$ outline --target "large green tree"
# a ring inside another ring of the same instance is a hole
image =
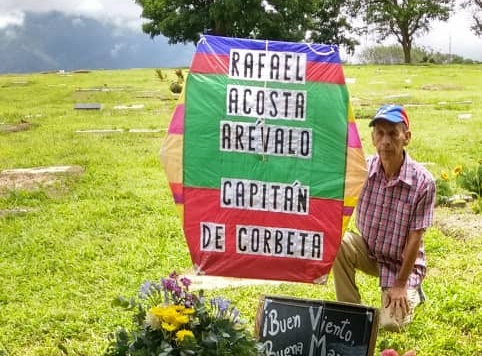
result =
[[[359,43],[358,39],[361,34],[361,28],[354,26],[352,20],[356,17],[348,3],[350,2],[335,0],[322,0],[316,7],[312,17],[312,24],[310,34],[310,40],[320,43],[335,43],[342,46],[351,54],[355,53],[355,48]]]
[[[376,34],[379,41],[382,41],[388,37],[395,36],[398,43],[402,46],[405,63],[411,63],[411,53],[413,41],[415,36],[419,36],[429,31],[431,21],[438,20],[446,21],[450,16],[454,8],[454,0],[354,0],[352,3],[354,10],[358,12],[366,25],[366,29],[371,32]]]
[[[477,36],[482,37],[482,0],[467,0],[462,5],[464,8],[468,7],[470,11],[472,16],[473,22],[471,26],[471,29]]]
[[[170,43],[197,43],[201,34],[206,33],[223,36],[293,41],[313,41],[327,43],[334,43],[346,47],[349,52],[353,52],[357,41],[352,35],[353,29],[343,12],[345,2],[340,0],[195,0],[135,0],[142,8],[142,17],[144,18],[143,31],[153,37],[163,35],[168,38]]]

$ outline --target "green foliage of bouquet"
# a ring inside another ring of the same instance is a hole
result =
[[[122,327],[110,336],[110,342],[104,356],[171,356],[198,355],[202,356],[219,355],[235,355],[244,356],[263,355],[262,345],[249,333],[239,315],[239,311],[227,300],[219,297],[213,298],[207,304],[202,291],[197,294],[189,292],[191,281],[187,278],[181,278],[174,272],[167,278],[161,279],[160,283],[147,282],[142,285],[137,298],[127,299],[123,297],[119,297],[115,300],[115,304],[133,312],[134,330],[129,331]]]

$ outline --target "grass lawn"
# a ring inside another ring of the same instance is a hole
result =
[[[84,169],[83,175],[65,176],[37,189],[0,190],[0,241],[0,355],[19,356],[101,355],[107,344],[107,334],[130,321],[130,315],[110,305],[117,295],[134,296],[143,281],[160,279],[173,270],[186,271],[192,266],[181,227],[159,159],[159,151],[175,101],[168,88],[176,78],[173,70],[165,69],[169,79],[162,83],[153,69],[106,70],[83,73],[0,75],[0,170],[44,166],[76,165]],[[476,167],[482,156],[482,65],[451,66],[346,66],[344,70],[366,154],[374,152],[369,138],[368,121],[380,104],[394,102],[405,105],[412,124],[412,140],[407,151],[418,161],[423,162],[436,178],[444,171],[451,173],[456,166]],[[424,286],[428,299],[417,311],[416,318],[405,333],[378,332],[376,353],[385,348],[415,349],[418,355],[482,355],[482,234],[464,238],[447,235],[435,226],[426,231],[425,242],[429,267]],[[315,299],[336,300],[331,277],[325,286],[289,283],[232,288],[207,292],[231,299],[241,311],[243,317],[254,327],[254,319],[260,295],[269,294]],[[377,279],[359,276],[364,305],[379,306]],[[101,110],[75,110],[74,105],[81,103],[101,103]],[[94,130],[120,130],[112,133],[86,133],[77,131]],[[153,130],[146,133],[127,132],[139,128]],[[25,130],[14,130],[23,123]]]

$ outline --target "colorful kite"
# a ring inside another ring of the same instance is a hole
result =
[[[195,270],[201,274],[318,283],[325,283],[366,175],[365,160],[353,114],[337,47],[318,44],[296,43],[204,36],[198,43],[183,92],[175,108],[161,152],[161,157],[175,202],[179,209],[184,231]]]

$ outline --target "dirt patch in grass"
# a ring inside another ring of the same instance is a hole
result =
[[[445,235],[465,240],[476,238],[482,236],[482,214],[476,214],[469,209],[471,208],[444,208],[438,207],[435,212],[434,227],[438,228]]]
[[[63,178],[70,176],[79,176],[84,172],[84,168],[77,166],[59,166],[55,167],[39,167],[27,169],[17,169],[0,171],[0,194],[5,194],[13,190],[35,191],[41,189],[54,189],[60,186]]]
[[[0,134],[1,132],[10,133],[15,132],[26,131],[33,127],[34,125],[27,121],[23,120],[22,119],[19,123],[15,124],[8,125],[4,124],[5,125],[0,125]]]
[[[436,91],[453,90],[463,90],[463,88],[461,86],[452,84],[426,84],[421,87],[422,90]]]

